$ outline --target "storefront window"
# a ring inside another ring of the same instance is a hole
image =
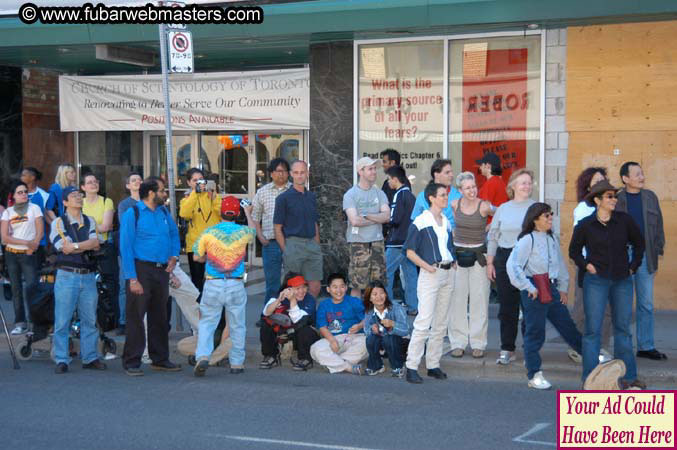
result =
[[[414,192],[422,191],[430,178],[429,172],[433,161],[443,157],[444,61],[444,41],[415,41],[383,44],[368,44],[359,46],[359,56],[358,119],[359,129],[358,158],[366,155],[379,160],[379,153],[388,148],[396,149],[402,156],[401,163],[410,178],[415,175],[412,186]],[[379,183],[383,183],[384,175],[380,174]]]
[[[541,36],[537,35],[520,36],[464,40],[452,40],[449,44],[449,152],[455,168],[459,167],[476,175],[479,188],[485,180],[476,162],[487,152],[492,152],[499,156],[503,170],[502,177],[507,181],[514,169],[526,167],[534,171],[539,180],[540,136]],[[534,197],[538,198],[538,189],[534,189]]]
[[[143,141],[142,132],[116,131],[108,131],[104,132],[78,132],[78,141],[80,172],[81,177],[89,173],[95,174],[100,181],[100,194],[113,199],[115,206],[128,195],[125,188],[125,180],[128,174],[133,171],[143,172]]]

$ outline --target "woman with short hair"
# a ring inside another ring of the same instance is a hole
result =
[[[456,184],[463,197],[452,202],[456,227],[453,237],[457,263],[456,280],[450,306],[449,337],[452,350],[451,357],[462,357],[466,347],[470,345],[474,359],[484,357],[487,341],[489,293],[490,282],[486,274],[486,224],[492,208],[490,203],[479,198],[474,175],[470,172],[463,172],[456,177]]]
[[[562,256],[559,243],[552,231],[553,214],[550,206],[545,203],[534,203],[528,209],[523,223],[522,230],[506,264],[507,271],[512,285],[520,290],[521,304],[524,315],[524,353],[529,387],[537,389],[548,389],[552,386],[543,376],[541,368],[541,358],[539,353],[545,341],[545,331],[546,319],[551,322],[562,337],[575,351],[581,352],[581,334],[577,329],[566,306],[569,278],[567,264]]]
[[[63,216],[64,208],[62,197],[62,189],[69,186],[77,187],[77,183],[76,179],[77,175],[75,168],[72,164],[67,163],[58,166],[55,177],[55,181],[50,187],[48,192],[55,196],[58,211],[54,211],[60,216]]]
[[[532,170],[524,168],[513,171],[507,186],[507,194],[511,200],[501,205],[495,212],[488,235],[487,262],[487,275],[490,280],[496,281],[499,301],[499,310],[501,349],[497,364],[507,365],[514,361],[515,342],[517,337],[520,305],[520,292],[511,283],[506,270],[506,263],[522,229],[522,225],[527,209],[536,202],[530,198],[532,193],[534,177]]]

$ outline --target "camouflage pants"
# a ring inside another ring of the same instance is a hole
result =
[[[378,280],[384,283],[385,279],[385,249],[383,240],[369,243],[349,243],[350,256],[349,271],[350,287],[357,289],[364,290],[371,281]]]

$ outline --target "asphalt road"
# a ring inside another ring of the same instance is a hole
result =
[[[1,448],[28,449],[168,449],[179,448],[228,449],[341,448],[404,449],[451,448],[480,449],[497,448],[506,449],[554,447],[555,437],[555,391],[543,392],[527,389],[525,383],[453,379],[439,381],[426,378],[423,385],[417,386],[387,376],[361,377],[345,374],[331,375],[320,369],[295,374],[288,366],[265,371],[253,368],[240,375],[232,375],[224,368],[211,368],[203,379],[194,378],[189,366],[181,373],[159,373],[147,370],[145,377],[133,378],[124,375],[119,360],[111,362],[106,372],[83,371],[75,361],[67,375],[54,375],[51,360],[24,361],[20,370],[12,371],[8,352],[0,354],[0,388],[2,392],[0,430]],[[518,439],[539,423],[547,424],[533,434]]]

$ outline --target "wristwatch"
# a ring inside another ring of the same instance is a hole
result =
[[[79,245],[76,241],[74,244],[74,248],[77,250],[79,250]]]

